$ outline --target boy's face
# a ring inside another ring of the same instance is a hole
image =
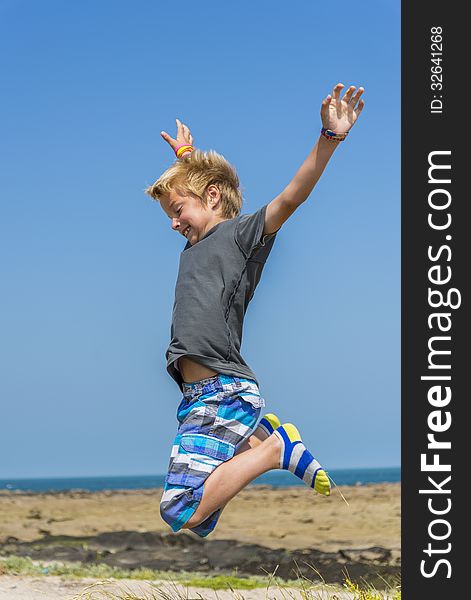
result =
[[[160,203],[164,211],[172,221],[172,228],[183,235],[193,245],[203,238],[206,234],[220,219],[217,215],[217,209],[218,202],[214,202],[210,199],[207,205],[203,205],[200,199],[189,193],[171,190],[168,197],[160,197]]]

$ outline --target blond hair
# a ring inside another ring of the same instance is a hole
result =
[[[235,217],[240,213],[243,201],[238,176],[236,170],[223,156],[212,150],[206,151],[195,149],[192,153],[177,161],[163,173],[155,183],[144,191],[155,200],[159,200],[161,196],[168,196],[171,190],[192,193],[200,199],[203,205],[207,204],[207,200],[205,192],[210,185],[215,185],[219,190],[221,197],[221,216],[228,219]]]

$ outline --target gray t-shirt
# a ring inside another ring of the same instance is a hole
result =
[[[171,341],[166,353],[168,372],[182,388],[182,377],[175,363],[180,357],[185,356],[219,373],[256,380],[255,374],[245,362],[240,353],[244,315],[258,283],[266,260],[274,243],[276,233],[263,236],[266,205],[252,215],[240,215],[232,219],[220,222],[207,233],[205,237],[192,246],[188,242],[181,254],[175,293],[171,330]]]

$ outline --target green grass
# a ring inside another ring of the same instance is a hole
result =
[[[214,590],[241,589],[248,590],[266,587],[269,580],[263,577],[251,577],[245,578],[234,576],[203,576],[182,572],[161,572],[143,568],[132,570],[122,569],[102,564],[60,563],[49,563],[33,562],[30,558],[16,557],[0,558],[0,574],[21,575],[29,575],[33,576],[44,575],[53,575],[72,578],[83,578],[153,580],[176,582],[186,586],[206,588]]]
[[[325,584],[321,585],[301,576],[295,581],[286,582],[273,575],[243,578],[232,575],[203,576],[192,573],[161,572],[148,569],[126,570],[102,564],[94,565],[76,563],[42,563],[34,562],[29,558],[9,557],[0,559],[0,574],[35,576],[42,575],[54,575],[66,578],[92,578],[100,580],[84,590],[75,600],[189,600],[188,594],[184,594],[177,588],[176,583],[186,587],[203,588],[211,590],[232,590],[234,600],[243,600],[243,596],[234,590],[251,590],[264,587],[267,591],[265,595],[268,599],[268,588],[278,590],[284,600],[298,600],[300,595],[303,600],[336,600],[339,587]],[[350,593],[353,600],[401,600],[401,593],[399,584],[389,594],[377,590],[366,582],[358,583],[351,581],[347,574],[343,588]],[[150,582],[154,581],[163,582],[156,585],[149,583],[150,589],[142,595],[137,596],[126,588],[115,584],[111,591],[107,586],[112,580],[130,579]],[[202,595],[198,593],[198,600],[206,600]],[[293,590],[297,590],[298,596],[294,594]],[[208,594],[208,599],[214,597]]]
[[[193,576],[180,582],[187,586],[192,587],[208,588],[214,590],[225,590],[230,589],[249,590],[267,587],[268,579],[255,577],[242,578],[234,576],[228,576],[218,575],[205,577],[197,576]]]

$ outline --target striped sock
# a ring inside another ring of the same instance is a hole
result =
[[[302,441],[298,429],[292,424],[288,423],[277,428],[274,432],[282,443],[280,458],[280,468],[291,472],[319,493],[327,496],[330,495],[330,483],[326,473],[319,463],[306,448]]]
[[[272,434],[276,428],[278,428],[281,424],[280,420],[276,415],[272,414],[267,414],[259,421],[258,425],[266,434],[268,436]]]

